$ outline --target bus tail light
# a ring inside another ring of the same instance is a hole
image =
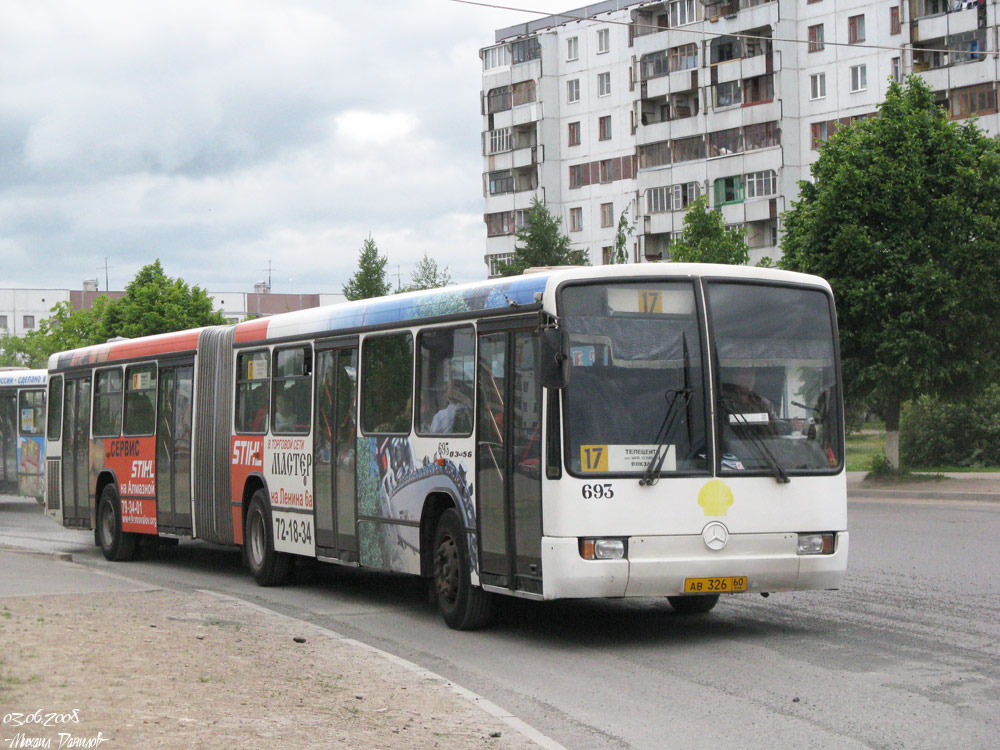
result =
[[[625,559],[627,549],[626,540],[621,538],[580,538],[579,543],[581,557],[588,560],[617,559]]]
[[[835,545],[835,533],[810,533],[808,534],[798,534],[797,554],[802,555],[833,554]]]

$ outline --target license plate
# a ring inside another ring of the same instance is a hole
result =
[[[731,576],[729,577],[694,578],[685,578],[684,593],[721,593],[747,591],[747,576]]]

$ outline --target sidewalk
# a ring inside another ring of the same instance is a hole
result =
[[[522,750],[539,746],[528,738],[538,734],[490,703],[410,663],[324,629],[213,592],[177,593],[42,553],[0,549],[0,747],[42,747],[47,738],[53,747],[156,748],[394,747]],[[559,746],[539,735],[542,745]]]
[[[905,482],[864,481],[865,472],[847,472],[847,490],[849,498],[863,499],[872,498],[919,499],[957,500],[1000,502],[1000,473],[983,472],[955,473],[945,473],[943,479],[933,479],[928,474],[926,479],[917,479]]]

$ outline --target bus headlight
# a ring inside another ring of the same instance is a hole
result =
[[[580,538],[580,556],[587,560],[604,559],[625,559],[627,549],[626,540],[621,538]]]
[[[802,555],[833,554],[835,543],[835,533],[810,533],[808,534],[798,534],[797,554]]]

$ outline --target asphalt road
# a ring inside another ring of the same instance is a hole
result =
[[[173,589],[205,588],[227,593],[330,628],[414,661],[489,698],[566,746],[578,748],[805,748],[997,748],[1000,736],[1000,503],[857,501],[850,502],[851,558],[849,574],[842,591],[727,597],[708,615],[680,617],[659,600],[534,603],[510,600],[495,629],[477,634],[448,631],[427,598],[425,586],[413,579],[319,565],[299,567],[295,583],[280,589],[258,589],[240,566],[239,553],[194,542],[159,550],[152,559],[126,564],[107,564],[92,545],[92,534],[67,530],[44,518],[35,503],[0,499],[0,543],[73,553],[75,560]]]

